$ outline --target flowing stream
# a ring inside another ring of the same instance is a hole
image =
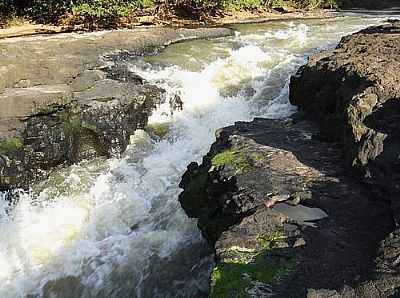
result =
[[[304,63],[310,53],[335,46],[342,36],[385,20],[385,16],[349,14],[345,17],[317,20],[279,21],[261,24],[235,25],[236,36],[209,40],[199,40],[172,45],[157,55],[133,59],[127,62],[131,71],[166,89],[169,97],[180,96],[184,104],[183,110],[170,113],[168,104],[160,106],[151,117],[149,130],[136,132],[127,151],[121,159],[99,159],[73,166],[51,176],[47,181],[34,186],[31,193],[21,193],[21,200],[12,207],[0,192],[0,298],[28,297],[203,297],[207,295],[209,274],[213,264],[213,255],[197,229],[195,221],[187,218],[178,201],[180,179],[190,161],[200,161],[215,138],[214,134],[217,129],[240,120],[251,120],[255,117],[283,118],[296,110],[288,102],[288,78]]]

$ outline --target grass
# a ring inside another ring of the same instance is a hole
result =
[[[245,298],[250,297],[248,291],[255,282],[269,285],[274,284],[290,271],[293,265],[289,260],[288,262],[274,263],[268,262],[265,258],[272,249],[276,246],[276,242],[285,238],[285,236],[281,230],[278,230],[269,235],[260,235],[257,239],[261,248],[257,250],[234,247],[230,249],[236,252],[236,258],[226,260],[214,269],[211,276],[211,298]]]

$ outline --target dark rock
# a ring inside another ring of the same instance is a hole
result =
[[[336,49],[318,54],[310,57],[308,64],[301,68],[296,76],[292,77],[290,87],[290,97],[291,103],[308,112],[308,118],[318,123],[321,131],[319,136],[325,140],[341,142],[347,166],[357,172],[360,179],[370,185],[372,191],[380,198],[392,201],[395,216],[399,221],[400,173],[400,80],[398,73],[400,66],[400,22],[394,21],[387,25],[368,28],[350,36],[344,37]]]
[[[189,216],[198,218],[198,224],[204,235],[216,249],[216,257],[220,264],[241,256],[240,251],[259,251],[262,247],[260,239],[281,233],[273,250],[265,256],[265,266],[271,266],[271,261],[284,258],[297,265],[281,281],[272,287],[276,297],[319,297],[321,289],[326,289],[327,297],[334,292],[344,298],[364,286],[361,282],[368,281],[372,286],[380,282],[382,275],[376,272],[375,261],[380,243],[393,228],[390,205],[374,200],[374,196],[352,177],[348,176],[342,162],[341,147],[336,143],[322,141],[311,137],[319,130],[310,123],[303,121],[295,123],[285,120],[256,119],[249,123],[240,122],[219,131],[217,142],[212,145],[210,152],[204,159],[202,165],[190,164],[181,184],[184,190],[180,197],[181,204]],[[393,279],[386,287],[399,288],[400,284]],[[312,227],[304,220],[317,214]],[[300,210],[289,204],[295,197]],[[218,165],[222,154],[226,156],[224,165]],[[231,151],[240,163],[229,159]],[[273,206],[286,205],[284,209]],[[303,210],[300,206],[310,207]]]
[[[129,143],[129,139],[136,129],[145,127],[148,119],[155,107],[164,100],[164,91],[158,87],[147,84],[143,79],[138,80],[136,75],[134,79],[119,81],[112,79],[102,79],[106,76],[99,71],[83,72],[79,78],[81,83],[74,82],[75,90],[88,88],[82,91],[73,92],[71,96],[53,103],[52,98],[35,107],[32,112],[20,118],[21,126],[18,131],[14,132],[12,137],[3,139],[0,144],[0,191],[16,187],[26,188],[32,181],[43,176],[43,171],[47,171],[59,165],[66,165],[99,156],[117,156],[124,152]],[[27,101],[34,101],[35,97],[28,92],[26,97]],[[122,78],[115,75],[115,79]]]

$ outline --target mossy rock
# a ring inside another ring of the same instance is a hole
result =
[[[16,137],[11,138],[7,139],[6,140],[0,143],[0,154],[6,154],[12,152],[20,151],[23,147],[23,143],[21,139]]]
[[[275,247],[277,242],[285,239],[285,235],[279,230],[269,235],[259,235],[257,238],[258,244],[258,249],[252,249],[237,247],[232,247],[231,250],[234,254],[235,258],[226,259],[216,267],[214,269],[211,276],[211,298],[243,298],[252,297],[249,290],[257,284],[272,285],[276,283],[292,269],[293,265],[291,261],[275,263],[267,261],[267,256]]]
[[[227,150],[215,155],[212,159],[212,166],[219,167],[223,166],[228,173],[233,175],[237,175],[242,174],[250,169],[251,165],[244,152],[237,150]]]

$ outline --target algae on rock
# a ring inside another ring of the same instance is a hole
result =
[[[270,291],[269,287],[273,284],[277,282],[286,274],[290,271],[293,265],[290,261],[276,263],[268,260],[268,254],[276,248],[276,243],[287,238],[281,230],[277,230],[268,235],[260,235],[257,237],[258,247],[256,248],[231,247],[228,251],[235,256],[226,258],[215,267],[211,276],[211,298],[223,298],[238,297],[242,298],[253,297],[251,293],[254,287],[260,287],[265,291]]]

